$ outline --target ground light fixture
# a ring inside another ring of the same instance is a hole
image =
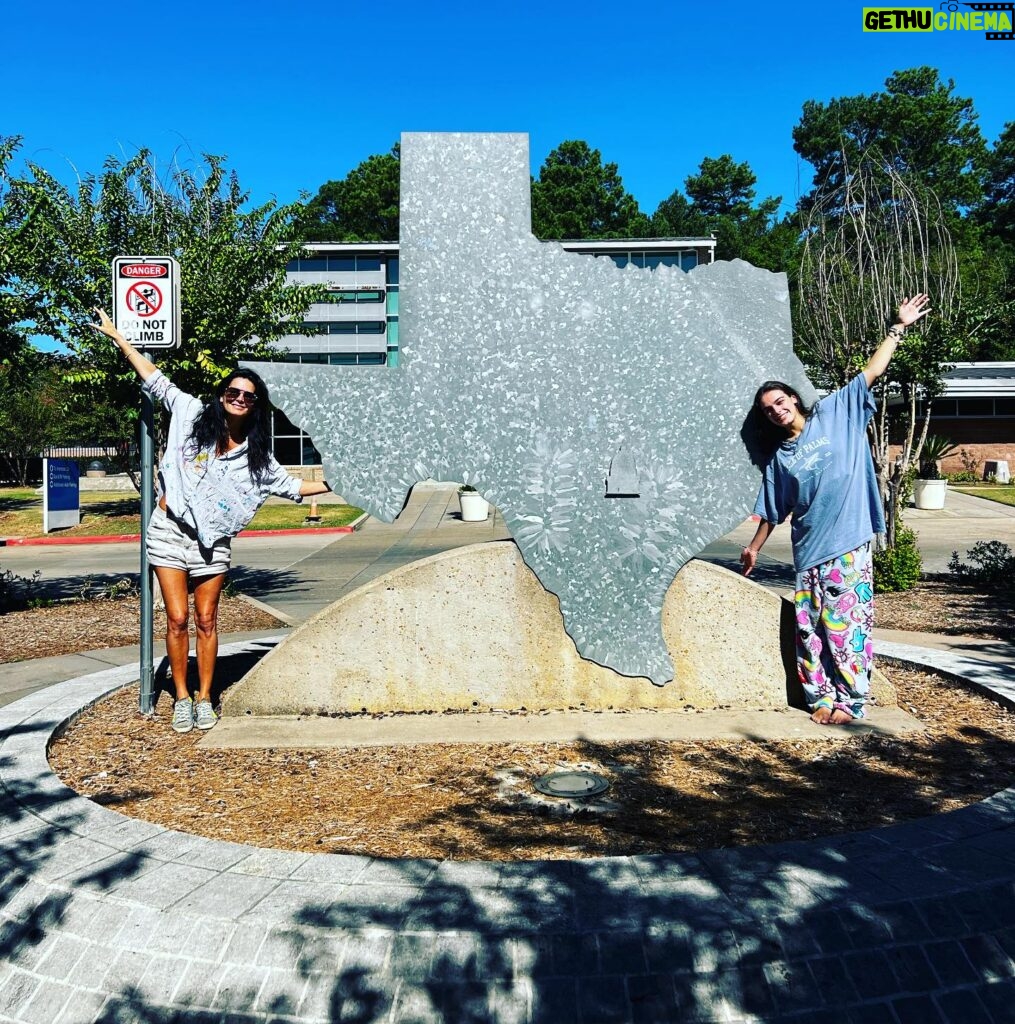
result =
[[[589,771],[578,771],[567,770],[549,773],[538,778],[534,783],[535,789],[545,795],[567,799],[572,798],[596,796],[606,791],[609,787],[609,783],[604,777]]]

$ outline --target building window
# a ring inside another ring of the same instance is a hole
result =
[[[352,334],[365,335],[376,335],[385,333],[385,323],[381,321],[341,321],[337,322],[323,321],[303,322],[294,333],[307,336],[322,335],[348,335]]]
[[[1015,398],[962,398],[960,399],[935,399],[931,406],[931,419],[958,418],[986,418],[1015,416]],[[917,402],[917,416],[925,416],[926,406],[924,402]]]
[[[355,291],[346,291],[330,290],[321,302],[328,303],[379,303],[384,301],[384,292],[379,290]]]
[[[272,413],[272,449],[277,460],[284,465],[294,466],[320,465],[321,458],[308,435],[291,422],[280,410],[274,409]]]
[[[381,352],[355,353],[309,353],[287,352],[282,361],[291,363],[325,365],[384,365],[386,361],[385,353]]]

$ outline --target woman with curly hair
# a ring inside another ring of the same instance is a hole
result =
[[[740,556],[745,576],[754,570],[759,551],[776,526],[792,514],[791,535],[795,570],[796,652],[798,673],[814,723],[842,725],[864,716],[873,661],[873,578],[870,539],[884,530],[883,509],[865,429],[876,408],[870,388],[885,371],[906,329],[930,311],[926,294],[904,300],[885,337],[864,368],[849,384],[808,408],[794,389],[780,381],[765,381],[756,394],[752,413],[768,457],[754,513],[761,517],[754,537]]]
[[[122,336],[103,309],[96,310],[100,322],[90,326],[111,339],[122,351],[154,401],[161,401],[171,414],[167,445],[158,470],[158,501],[145,534],[146,549],[163,593],[167,616],[167,653],[176,693],[172,726],[178,732],[211,728],[218,719],[210,698],[218,650],[217,609],[231,559],[231,539],[246,526],[270,494],[301,501],[303,497],[328,492],[328,483],[297,480],[285,471],[271,453],[270,404],[267,388],[257,373],[237,368],[221,380],[213,397],[204,402],[182,391]],[[193,700],[187,686],[189,591],[194,594],[198,686]]]

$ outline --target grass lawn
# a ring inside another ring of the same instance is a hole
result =
[[[113,492],[81,492],[81,522],[79,526],[57,531],[50,536],[102,536],[141,533],[140,498],[136,495]],[[0,488],[0,537],[42,537],[42,497],[33,490],[16,488]],[[290,502],[266,505],[260,509],[247,529],[260,530],[304,528],[304,520],[310,509],[310,500],[306,498],[301,506]],[[306,528],[346,526],[360,516],[363,511],[353,506],[321,503],[318,507],[321,523]]]
[[[1015,485],[973,486],[964,486],[952,485],[954,489],[963,493],[991,500],[1011,506],[1015,506]]]

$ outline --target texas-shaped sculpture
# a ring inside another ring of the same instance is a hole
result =
[[[620,268],[611,260],[571,253],[531,235],[528,136],[521,134],[411,134],[401,143],[400,366],[391,368],[255,363],[285,415],[313,437],[332,487],[385,522],[396,518],[413,483],[428,478],[469,482],[500,510],[527,564],[559,599],[564,624],[582,656],[620,672],[662,684],[674,676],[659,623],[664,596],[678,570],[701,549],[743,521],[758,491],[759,475],[741,433],[758,383],[771,377],[789,382],[808,400],[815,393],[792,349],[786,278],[738,261],[699,265],[688,273],[674,267]],[[716,616],[737,615],[737,608],[715,608]]]

